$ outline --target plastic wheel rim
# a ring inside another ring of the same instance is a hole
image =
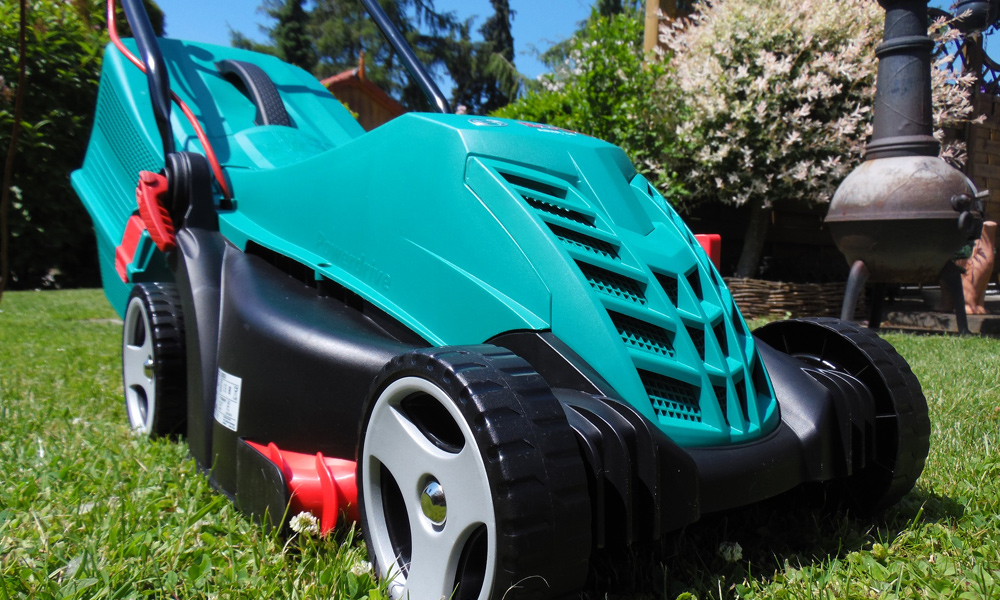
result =
[[[485,528],[487,553],[483,573],[476,573],[484,583],[477,599],[489,599],[496,571],[496,528],[492,494],[482,456],[471,429],[452,399],[441,388],[420,377],[404,377],[390,384],[376,400],[369,420],[362,451],[363,471],[363,495],[371,548],[382,578],[387,582],[391,598],[451,598],[466,548],[476,534]],[[457,452],[445,449],[431,439],[406,414],[402,407],[404,400],[419,394],[430,396],[444,407],[464,437],[464,445]],[[447,519],[439,526],[427,517],[421,504],[421,496],[432,479],[439,483],[447,498]],[[409,563],[402,564],[399,538],[392,530],[401,526],[409,527]],[[394,482],[402,496],[405,515],[392,514],[390,482]]]
[[[155,414],[156,390],[155,373],[151,370],[154,363],[154,352],[150,319],[147,307],[140,298],[133,298],[128,305],[124,321],[122,358],[124,391],[128,416],[131,428],[146,435],[152,431],[152,421]]]

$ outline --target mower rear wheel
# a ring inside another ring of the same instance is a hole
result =
[[[575,438],[561,406],[541,377],[520,358],[492,345],[423,350],[407,353],[391,361],[376,380],[365,412],[368,416],[360,444],[358,462],[359,499],[362,529],[377,575],[387,582],[391,598],[478,600],[554,597],[578,589],[585,582],[591,542],[590,505],[585,473]]]
[[[755,336],[774,348],[796,357],[810,367],[847,373],[863,383],[871,393],[875,411],[874,441],[868,445],[873,451],[862,468],[856,469],[852,475],[834,484],[849,505],[860,512],[875,512],[895,504],[913,488],[923,469],[929,449],[930,424],[927,404],[919,382],[908,364],[891,345],[871,330],[833,318],[779,320],[754,331]]]
[[[181,433],[186,420],[186,363],[184,337],[184,322],[179,295],[173,284],[163,283],[144,283],[135,285],[129,297],[124,320],[122,348],[122,372],[127,413],[131,427],[138,432],[155,437]]]

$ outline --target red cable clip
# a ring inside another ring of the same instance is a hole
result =
[[[166,177],[149,171],[140,171],[140,180],[136,189],[136,198],[139,209],[140,216],[152,240],[160,251],[165,252],[171,251],[176,247],[174,226],[168,211],[163,204],[164,197],[168,191],[168,183]]]

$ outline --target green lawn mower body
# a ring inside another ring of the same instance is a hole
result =
[[[914,485],[926,457],[929,426],[920,385],[893,348],[866,330],[832,320],[779,321],[751,334],[716,268],[676,212],[634,168],[621,149],[585,135],[534,123],[452,114],[406,114],[368,133],[311,75],[274,58],[242,50],[164,39],[156,41],[173,92],[195,110],[226,173],[231,199],[213,181],[195,132],[175,113],[167,118],[173,151],[166,150],[147,77],[111,45],[106,52],[94,130],[84,165],[71,178],[95,225],[106,297],[126,321],[122,361],[131,424],[153,435],[181,433],[214,485],[249,513],[281,526],[308,495],[298,464],[314,463],[325,530],[342,514],[359,515],[371,554],[393,597],[436,598],[550,597],[574,591],[585,579],[590,548],[655,539],[710,512],[753,503],[808,482],[835,482],[857,506],[875,510],[896,502]],[[173,244],[160,245],[136,207],[136,186],[143,171],[164,175],[168,190],[158,196]]]

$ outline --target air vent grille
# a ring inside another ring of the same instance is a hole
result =
[[[747,389],[745,379],[741,379],[734,383],[739,404],[742,412],[743,418],[749,420],[748,406],[747,401]]]
[[[700,301],[704,299],[698,268],[696,268],[686,275],[687,281],[693,292],[696,298]]]
[[[721,320],[714,326],[713,331],[721,350],[723,356],[728,356],[728,340],[724,321]]]
[[[727,398],[727,389],[726,385],[722,384],[720,385],[714,385],[713,390],[716,396],[720,409],[721,413],[728,424],[729,420],[727,414],[728,407]]]
[[[655,276],[661,287],[675,307],[678,305],[678,299],[679,287],[677,277],[664,273],[655,273]]]
[[[626,345],[644,351],[665,356],[673,356],[674,352],[673,341],[675,335],[671,331],[632,317],[613,311],[608,312],[623,341]]]
[[[577,266],[595,309],[604,311],[614,329],[601,335],[618,333],[622,346],[615,342],[613,368],[618,369],[622,358],[632,363],[625,373],[613,373],[614,385],[626,385],[629,402],[642,403],[648,400],[663,431],[681,443],[709,444],[755,440],[765,429],[762,418],[776,423],[773,395],[763,367],[746,369],[732,365],[728,358],[758,360],[751,335],[717,271],[704,263],[697,249],[666,256],[658,241],[636,238],[601,206],[602,200],[593,198],[594,189],[576,189],[570,179],[532,171],[511,163],[492,162],[493,167],[522,211],[525,207],[536,225],[539,220],[547,227],[532,231],[543,233],[564,258]],[[664,212],[665,224],[673,224],[658,234],[675,236],[674,243],[698,244],[677,214],[658,198],[656,204]],[[633,181],[631,185],[641,194],[658,197],[654,189]],[[591,346],[585,350],[589,360],[602,350]],[[576,337],[574,343],[587,344],[588,336]]]
[[[594,218],[574,210],[553,204],[528,195],[522,195],[525,201],[534,209],[547,214],[557,216],[588,227],[594,227]]]
[[[533,179],[501,171],[498,173],[509,183],[540,194],[556,198],[563,199],[566,197],[566,189],[559,187]]]
[[[696,327],[688,326],[687,330],[692,341],[697,351],[703,360],[705,357],[705,331]]]
[[[645,295],[645,285],[640,282],[626,276],[620,275],[587,263],[577,262],[586,279],[594,289],[602,293],[645,306],[647,301]]]
[[[639,374],[657,417],[661,419],[679,419],[689,421],[702,422],[701,410],[698,401],[699,391],[698,387],[690,384],[647,371],[640,370]]]
[[[549,223],[548,225],[557,238],[563,242],[577,247],[591,253],[607,257],[613,260],[619,260],[619,251],[618,247],[608,242],[556,225]]]

